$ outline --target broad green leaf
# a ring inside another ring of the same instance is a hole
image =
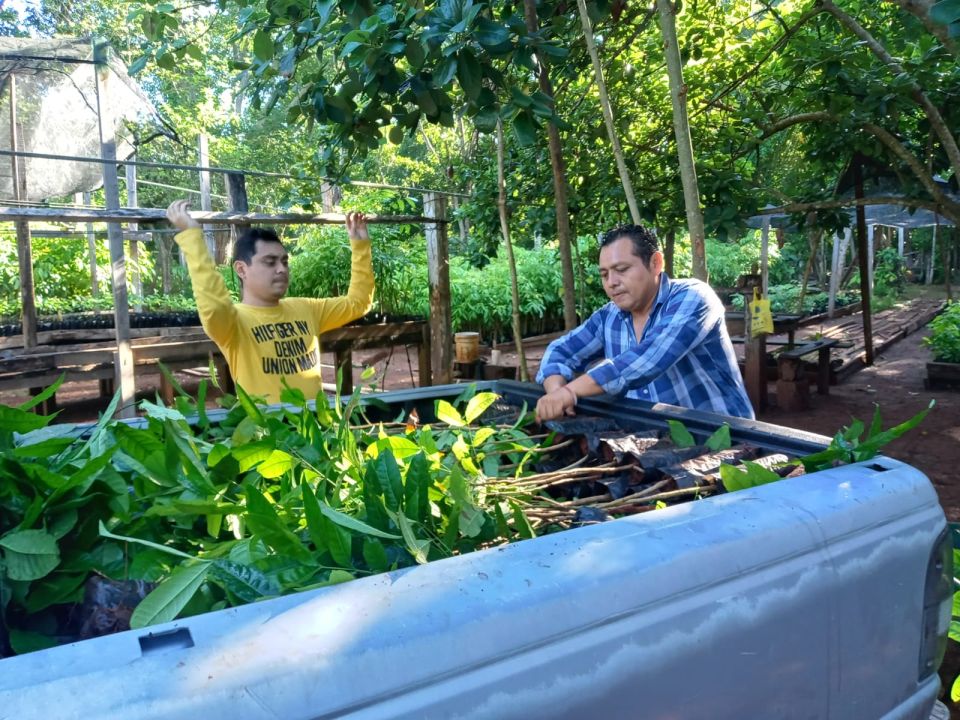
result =
[[[460,531],[464,536],[472,538],[477,537],[482,531],[486,518],[485,513],[478,507],[471,505],[466,505],[459,508],[459,525]]]
[[[394,512],[388,509],[387,511],[390,516],[397,524],[401,531],[406,549],[408,550],[418,564],[425,564],[429,561],[427,557],[430,546],[430,541],[416,538],[413,527],[409,519],[403,514],[398,512]]]
[[[55,536],[44,530],[18,530],[0,537],[0,546],[5,550],[4,555],[7,576],[12,580],[23,581],[36,580],[45,576],[57,567],[60,561],[60,555]]]
[[[476,431],[473,436],[472,445],[475,448],[479,448],[489,439],[496,434],[496,429],[489,427],[483,427]]]
[[[482,72],[480,64],[472,52],[469,48],[464,48],[457,54],[456,76],[467,98],[471,100],[475,100],[479,97],[482,86]]]
[[[125,536],[112,533],[108,531],[101,520],[98,524],[100,536],[124,542],[134,543],[178,557],[188,560],[194,560],[193,556],[171,547],[164,546],[158,543],[129,536]]]
[[[314,544],[319,551],[327,550],[338,564],[347,567],[352,566],[352,538],[348,531],[343,527],[333,522],[321,512],[319,502],[308,484],[304,483],[301,487],[308,530]]]
[[[239,466],[241,472],[246,472],[252,469],[262,462],[266,460],[272,455],[274,448],[274,443],[272,438],[265,438],[257,442],[233,448],[231,453],[238,462]]]
[[[253,567],[221,558],[212,562],[210,576],[230,593],[234,595],[240,600],[247,603],[279,595],[281,590],[273,578]]]
[[[468,403],[465,411],[464,418],[467,424],[471,424],[481,416],[499,397],[497,394],[490,392],[483,392],[474,396]]]
[[[247,504],[246,523],[251,532],[259,537],[276,552],[306,562],[312,559],[310,553],[303,545],[301,541],[281,520],[272,504],[254,487],[247,485],[245,489]]]
[[[256,422],[261,428],[264,424],[264,418],[253,397],[248,394],[241,386],[236,385],[237,399],[240,405],[248,417]]]
[[[59,643],[57,639],[42,633],[17,629],[18,628],[10,628],[9,633],[9,640],[11,648],[18,654],[26,654],[32,652],[44,650],[57,646]]]
[[[353,517],[340,512],[334,509],[325,503],[321,502],[319,504],[322,514],[335,523],[340,526],[364,535],[368,535],[388,539],[402,539],[397,535],[381,531]]]
[[[29,400],[17,406],[18,409],[25,411],[32,409],[53,396],[65,380],[66,373],[62,373],[54,383]]]
[[[331,570],[326,585],[332,585],[341,584],[355,579],[355,575],[348,571],[341,569]]]
[[[533,528],[519,504],[513,501],[510,501],[515,528],[520,536],[526,539],[530,539],[535,537],[535,532]]]
[[[731,448],[732,444],[730,433],[730,428],[728,424],[724,423],[709,437],[705,443],[706,447],[715,452]]]
[[[211,567],[210,562],[198,562],[181,565],[163,582],[138,604],[130,618],[130,628],[137,629],[174,620],[187,604],[206,579]]]
[[[28,612],[37,613],[52,605],[73,602],[81,602],[83,598],[83,587],[87,577],[87,573],[66,573],[59,571],[32,583],[24,605]]]
[[[433,81],[437,87],[444,87],[453,80],[458,68],[456,59],[451,56],[440,61],[435,68],[433,75]]]
[[[535,144],[537,140],[538,130],[538,126],[531,112],[527,110],[522,110],[513,118],[513,129],[518,142],[521,147],[529,147]]]
[[[469,505],[473,504],[473,499],[470,487],[459,467],[455,466],[451,468],[450,474],[447,480],[447,494],[454,503],[460,505]]]
[[[876,433],[858,448],[856,460],[861,461],[873,457],[880,448],[914,428],[920,423],[935,406],[935,400],[931,400],[927,408],[906,421],[885,431]]]
[[[185,416],[176,409],[166,407],[143,399],[140,404],[140,408],[145,411],[147,417],[163,420],[184,421],[186,420]]]
[[[48,518],[48,525],[47,530],[54,538],[58,540],[62,538],[76,526],[78,519],[78,515],[77,510],[71,508],[59,513],[52,513]]]
[[[507,29],[501,25],[485,17],[480,17],[477,23],[474,38],[484,47],[490,49],[496,49],[503,44],[509,41],[509,35]]]
[[[412,36],[407,39],[404,55],[411,67],[416,71],[422,66],[425,59],[425,54],[422,45]]]
[[[424,453],[420,452],[411,459],[409,463],[404,483],[404,511],[410,519],[421,523],[426,522],[429,514],[429,490],[432,484],[432,480],[427,459]]]
[[[287,452],[280,450],[273,450],[269,456],[257,467],[257,471],[265,478],[275,478],[282,475],[294,467],[295,463],[294,458]]]
[[[260,29],[255,33],[253,43],[254,54],[256,58],[264,62],[271,60],[274,56],[275,52],[275,45],[268,31]]]
[[[465,423],[459,412],[448,402],[442,399],[437,401],[436,415],[439,420],[449,425],[456,427],[462,427]]]
[[[389,570],[389,561],[383,545],[380,541],[369,537],[364,538],[362,553],[365,561],[369,569],[373,572],[377,573]]]
[[[230,448],[226,445],[222,444],[216,444],[210,451],[208,454],[207,461],[208,466],[212,468],[219,464],[223,459],[231,454]]]
[[[405,437],[393,435],[378,439],[375,443],[371,443],[367,450],[367,455],[372,458],[376,458],[385,450],[389,450],[394,457],[398,459],[404,459],[418,453],[421,449],[419,445],[411,440]]]
[[[670,436],[675,445],[681,448],[692,447],[696,445],[696,441],[688,430],[680,421],[674,420],[667,420],[670,431]]]
[[[728,464],[721,464],[720,469],[721,479],[725,488],[729,492],[755,487],[777,481],[781,479],[778,474],[752,461],[743,461],[744,470],[742,471],[735,466]]]
[[[504,539],[508,540],[512,537],[512,533],[509,528],[500,502],[494,505],[494,517],[497,529],[498,535]]]
[[[24,433],[45,427],[56,416],[41,416],[28,411],[15,408],[4,405],[0,405],[0,431]]]
[[[399,510],[403,491],[401,472],[398,464],[391,451],[385,450],[371,463],[366,475],[368,482],[373,474],[384,497],[388,510]]]

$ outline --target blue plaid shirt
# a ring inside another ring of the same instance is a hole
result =
[[[568,381],[584,371],[609,394],[753,419],[754,413],[746,392],[733,347],[726,328],[724,307],[718,297],[706,283],[692,279],[670,280],[666,273],[661,273],[659,290],[641,338],[637,341],[631,315],[610,302],[595,312],[586,322],[548,346],[536,379],[540,384],[548,376],[560,374]]]

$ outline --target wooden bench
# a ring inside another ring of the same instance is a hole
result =
[[[817,394],[828,395],[831,374],[830,359],[830,349],[840,344],[837,339],[823,338],[781,351],[777,358],[778,377],[777,384],[778,405],[785,410],[800,410],[809,406],[809,389],[803,359],[807,355],[817,353]]]
[[[802,357],[816,352],[818,356],[817,363],[817,388],[819,394],[828,394],[830,381],[830,353],[832,348],[840,344],[838,340],[830,338],[821,338],[780,352],[778,356],[778,366],[782,363],[802,363]]]
[[[112,344],[97,343],[84,346],[39,347],[11,352],[0,353],[0,390],[20,390],[47,387],[64,374],[66,382],[99,379],[102,394],[109,396],[113,393],[116,362],[116,346]],[[133,341],[132,351],[135,370],[142,370],[161,362],[171,370],[176,370],[214,363],[226,390],[230,391],[232,384],[225,360],[214,343],[203,334],[191,337],[183,337],[172,343],[167,336]],[[161,394],[166,402],[173,402],[173,389],[165,375],[161,375],[160,386]],[[52,397],[43,410],[49,413],[55,406]]]

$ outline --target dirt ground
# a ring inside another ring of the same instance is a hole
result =
[[[948,518],[953,521],[960,521],[960,479],[956,470],[960,465],[960,392],[925,390],[926,364],[931,358],[930,351],[921,341],[929,332],[922,330],[908,336],[877,357],[874,365],[855,373],[842,383],[831,387],[829,395],[823,396],[812,393],[812,407],[806,411],[786,413],[775,408],[765,411],[759,419],[770,422],[831,436],[855,418],[870,422],[875,406],[879,405],[884,429],[908,419],[928,406],[931,399],[935,401],[935,407],[918,427],[884,448],[884,454],[908,463],[926,474],[935,486]]]

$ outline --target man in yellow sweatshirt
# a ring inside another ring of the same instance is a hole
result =
[[[188,200],[172,202],[167,211],[168,219],[180,232],[174,237],[186,259],[203,329],[224,353],[234,379],[249,394],[263,397],[269,402],[279,402],[283,379],[289,386],[302,390],[308,399],[314,398],[321,389],[321,376],[319,335],[364,315],[371,307],[374,290],[370,240],[363,213],[347,213],[346,224],[352,250],[351,284],[346,295],[332,298],[284,298],[289,283],[288,254],[275,232],[265,228],[251,228],[235,243],[233,267],[241,281],[242,293],[241,303],[234,303],[207,249],[199,223],[190,216]]]

